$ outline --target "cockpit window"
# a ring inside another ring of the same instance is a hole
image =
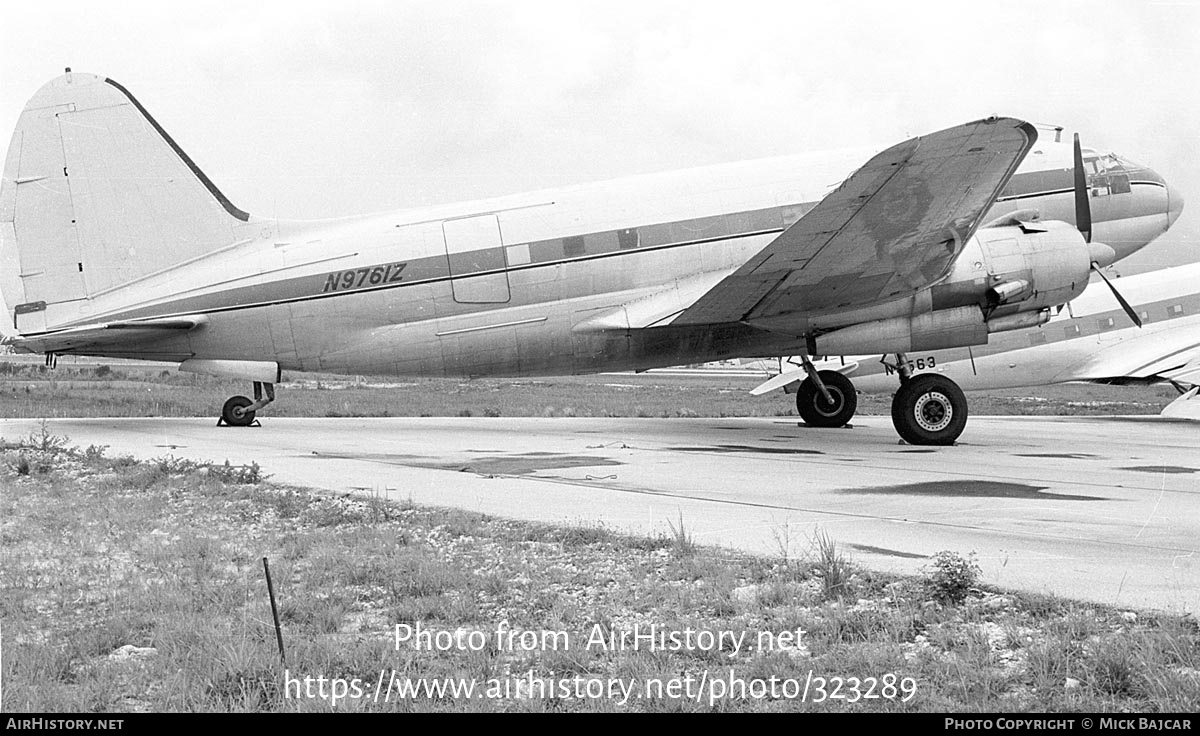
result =
[[[1129,169],[1127,163],[1114,154],[1084,156],[1084,164],[1091,196],[1096,197],[1123,194],[1131,192]]]
[[[1116,172],[1123,172],[1126,168],[1125,162],[1112,153],[1100,156],[1096,156],[1091,158],[1085,158],[1085,168],[1089,169],[1089,174],[1102,174]]]

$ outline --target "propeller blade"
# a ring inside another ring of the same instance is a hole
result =
[[[1083,234],[1086,243],[1090,243],[1092,235],[1092,222],[1090,208],[1089,195],[1079,136],[1077,132],[1074,136],[1074,185],[1076,220],[1077,229]]]
[[[1128,302],[1122,296],[1100,268],[1093,264],[1092,268],[1104,281],[1109,287],[1123,309],[1135,325],[1140,328],[1142,327],[1142,320]]]

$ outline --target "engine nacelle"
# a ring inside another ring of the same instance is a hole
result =
[[[884,353],[900,353],[942,349],[987,343],[988,330],[981,309],[972,305],[922,314],[911,317],[900,317],[857,324],[816,337],[814,341],[815,355],[846,355]]]
[[[1049,309],[1075,298],[1087,287],[1093,259],[1104,262],[1111,249],[1099,244],[1089,245],[1073,226],[1059,222],[1037,222],[980,229],[963,250],[948,278],[915,297],[910,306],[914,314],[860,323],[815,336],[810,347],[819,355],[837,355],[925,351],[986,344],[989,333],[1042,325],[1049,317]]]
[[[980,229],[964,249],[949,276],[931,289],[932,307],[935,311],[973,303],[988,311],[989,315],[1033,311],[1062,304],[1081,294],[1089,280],[1092,261],[1097,259],[1098,250],[1106,248],[1098,244],[1090,246],[1073,226],[1067,223],[1050,221]]]

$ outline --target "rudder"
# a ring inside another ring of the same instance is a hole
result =
[[[0,286],[20,332],[27,333],[86,316],[92,299],[149,275],[225,247],[245,237],[238,232],[251,218],[232,204],[122,86],[101,76],[69,72],[43,86],[28,103],[13,135],[0,184]]]

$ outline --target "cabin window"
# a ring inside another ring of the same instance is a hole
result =
[[[595,254],[611,252],[615,251],[619,249],[619,242],[616,232],[604,232],[583,236],[583,243],[584,251],[588,254]]]
[[[556,238],[555,240],[539,241],[529,245],[531,261],[536,263],[540,263],[560,260],[563,256],[564,249],[562,240]]]
[[[1114,319],[1110,317],[1111,318],[1105,318],[1098,320],[1098,327],[1101,332],[1113,329],[1115,325]]]
[[[1076,337],[1080,335],[1080,327],[1077,325],[1070,325],[1065,328],[1065,336],[1068,338]]]
[[[639,237],[637,228],[630,228],[621,230],[616,233],[618,240],[619,248],[622,250],[633,249],[639,247]]]
[[[783,227],[782,212],[782,208],[771,208],[753,211],[746,213],[750,222],[750,226],[747,232],[756,232],[766,230],[776,230]]]
[[[525,265],[531,262],[530,244],[521,244],[507,247],[507,258],[509,266]]]
[[[676,223],[674,230],[676,236],[674,240],[678,242],[685,242],[727,235],[724,218],[720,216],[683,221]]]
[[[1047,341],[1047,337],[1045,333],[1041,331],[1038,331],[1030,334],[1029,339],[1030,345],[1036,345],[1045,344]]]
[[[637,228],[641,246],[653,246],[669,244],[673,242],[671,228],[671,224],[657,224]]]
[[[1179,304],[1168,307],[1167,312],[1168,318],[1180,316],[1182,315],[1184,311],[1182,305]]]
[[[573,257],[585,255],[585,245],[583,236],[568,237],[563,239],[563,253],[565,257]]]

